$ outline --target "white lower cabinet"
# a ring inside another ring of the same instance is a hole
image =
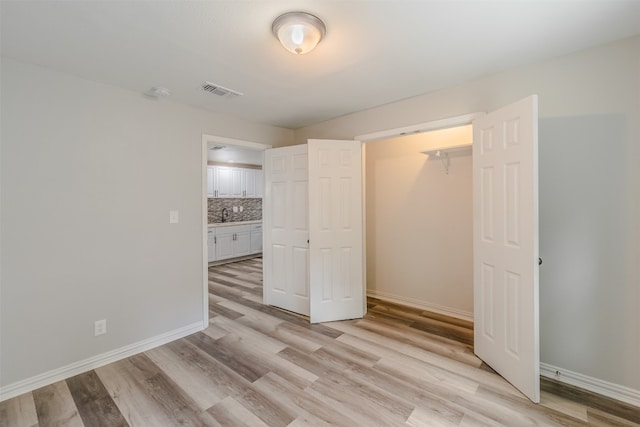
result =
[[[234,249],[234,256],[245,256],[251,254],[250,247],[250,231],[248,226],[243,226],[243,230],[235,232]]]
[[[208,232],[208,261],[218,261],[233,258],[240,257],[262,252],[262,224],[249,224],[245,225],[221,226],[211,227]],[[259,235],[259,246],[258,243],[258,233]]]
[[[217,260],[216,259],[216,244],[215,229],[209,229],[208,232],[207,240],[208,254],[208,260],[209,262]]]
[[[229,227],[221,227],[216,229],[216,239],[215,256],[215,260],[221,260],[231,258],[233,257],[233,233],[228,231]]]
[[[263,237],[262,224],[254,224],[250,226],[251,228],[250,234],[251,246],[251,254],[262,253]]]

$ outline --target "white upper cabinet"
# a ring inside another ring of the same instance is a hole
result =
[[[214,177],[215,193],[215,197],[222,198],[226,198],[233,197],[233,185],[232,168],[228,167],[214,166]]]
[[[259,197],[258,194],[258,184],[262,185],[262,178],[261,180],[262,171],[255,169],[244,169],[243,171],[245,184],[245,188],[244,197],[251,198]],[[260,174],[260,182],[258,179]]]
[[[213,198],[254,198],[258,197],[262,198],[263,188],[263,170],[222,166],[208,166],[207,171],[208,197]]]
[[[215,184],[214,177],[215,173],[214,168],[213,166],[208,166],[207,169],[207,197],[210,198],[214,198],[215,196]]]
[[[231,168],[231,181],[230,185],[231,189],[231,193],[230,197],[235,198],[239,198],[244,197],[245,187],[243,169],[239,168]]]
[[[264,190],[264,175],[263,170],[255,170],[255,197],[258,198],[263,198]]]

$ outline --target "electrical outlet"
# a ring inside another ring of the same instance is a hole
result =
[[[105,319],[101,319],[103,320],[98,320],[94,322],[94,336],[97,336],[102,335],[107,333],[107,320]]]
[[[169,213],[169,223],[171,224],[178,223],[179,221],[179,214],[177,210],[171,210]]]
[[[233,212],[237,213],[238,212],[238,208],[237,206],[233,206]]]
[[[243,212],[243,206],[240,206],[239,209],[240,212]]]

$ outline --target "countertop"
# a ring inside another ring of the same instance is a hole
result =
[[[213,223],[209,223],[208,226],[209,228],[216,227],[234,226],[241,225],[261,224],[263,220],[255,220],[251,221],[239,221],[235,222]]]

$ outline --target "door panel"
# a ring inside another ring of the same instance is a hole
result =
[[[538,176],[537,139],[537,96],[532,96],[473,121],[474,135],[473,166],[474,188],[474,345],[476,354],[534,402],[539,402],[538,258]]]
[[[364,315],[366,304],[364,293],[363,270],[362,189],[362,163],[361,142],[355,141],[309,140],[309,179],[310,289],[311,323],[358,318]]]
[[[264,224],[263,228],[264,238],[263,256],[264,260],[264,303],[309,316],[309,297],[308,200],[308,158],[306,145],[265,150],[265,197],[263,201]]]

